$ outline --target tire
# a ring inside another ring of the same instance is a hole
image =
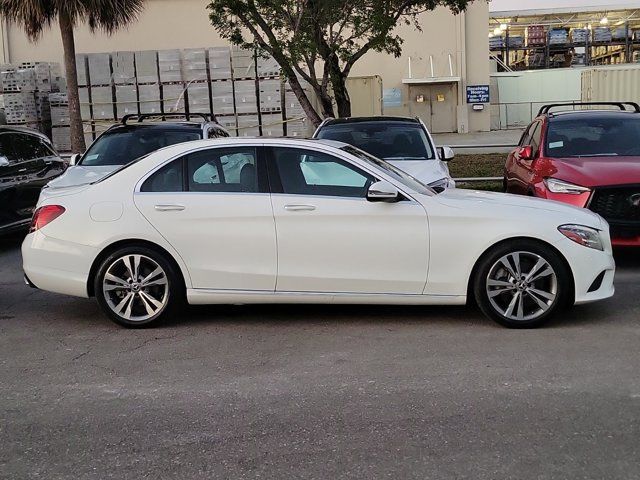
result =
[[[560,309],[570,304],[573,290],[571,274],[559,254],[545,244],[529,240],[515,240],[501,244],[482,257],[477,265],[473,286],[475,300],[483,313],[501,325],[510,328],[536,328],[545,324]]]
[[[184,297],[184,288],[181,278],[173,265],[165,256],[150,248],[139,246],[128,246],[117,250],[102,261],[94,280],[94,290],[97,301],[104,313],[113,321],[119,325],[128,328],[142,328],[156,326],[173,313]]]

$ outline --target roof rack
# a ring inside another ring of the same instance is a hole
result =
[[[549,113],[551,109],[558,107],[564,107],[589,106],[614,106],[618,108],[623,111],[627,111],[627,107],[632,107],[636,113],[640,113],[640,104],[633,102],[572,102],[568,103],[556,103],[543,106],[539,111],[537,116]]]
[[[128,122],[133,119],[137,119],[137,122],[140,123],[147,119],[154,118],[162,118],[164,121],[167,117],[171,118],[175,118],[179,117],[186,118],[187,121],[190,121],[192,117],[198,117],[204,119],[205,122],[209,122],[212,121],[212,117],[208,114],[200,113],[186,113],[175,112],[171,113],[163,113],[141,114],[129,114],[124,116],[121,121],[123,125],[127,125]]]

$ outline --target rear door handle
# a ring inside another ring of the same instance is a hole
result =
[[[155,210],[158,211],[162,212],[171,211],[181,211],[185,210],[185,206],[184,205],[172,204],[164,204],[162,205],[155,205]]]
[[[290,204],[284,206],[284,209],[288,211],[314,211],[316,208],[316,206],[307,204]]]

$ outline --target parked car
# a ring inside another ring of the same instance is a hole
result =
[[[204,139],[229,137],[229,132],[205,114],[192,114],[174,113],[172,114],[156,114],[128,115],[123,118],[122,122],[109,128],[92,143],[84,154],[73,155],[70,162],[72,166],[65,174],[52,183],[53,186],[71,185],[83,182],[90,183],[134,160],[161,148],[184,142]],[[196,121],[191,118],[202,118],[203,121]]]
[[[584,103],[547,105],[540,110],[539,114],[523,134],[518,146],[509,156],[506,162],[504,184],[507,192],[555,200],[590,209],[604,217],[611,226],[613,246],[640,246],[640,106],[634,103],[615,103]],[[580,106],[596,107],[609,105],[620,110],[595,110],[553,111],[559,107],[566,108]]]
[[[508,327],[534,327],[542,324],[563,306],[600,300],[613,295],[614,264],[606,221],[594,213],[563,204],[496,193],[449,189],[439,194],[397,168],[350,145],[339,142],[266,138],[209,140],[176,145],[137,159],[95,183],[45,189],[22,249],[26,282],[44,290],[82,297],[94,296],[107,315],[118,324],[130,327],[148,326],[172,314],[185,298],[190,304],[319,303],[426,305],[462,305],[472,296],[487,315]]]
[[[447,162],[455,158],[451,148],[447,147],[436,148],[430,133],[422,121],[417,118],[391,117],[381,116],[377,117],[366,117],[335,119],[327,119],[318,128],[312,138],[340,141],[354,146],[372,155],[385,160],[427,185],[435,189],[454,188],[455,184],[449,173]]]
[[[53,148],[50,141],[44,134],[31,129],[2,125],[0,129],[0,235],[27,229],[29,225],[41,189],[46,183],[62,174],[67,167],[67,163],[60,158]]]

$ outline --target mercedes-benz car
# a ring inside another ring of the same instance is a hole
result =
[[[259,138],[213,140],[185,143],[165,148],[132,162],[93,183],[52,187],[44,190],[22,249],[26,283],[41,289],[81,297],[95,297],[105,313],[118,324],[129,327],[149,326],[171,316],[181,304],[314,303],[426,305],[462,305],[473,298],[487,315],[507,327],[535,327],[543,324],[563,307],[605,299],[613,295],[614,264],[607,223],[597,214],[565,204],[496,193],[451,189],[438,193],[394,166],[352,146],[340,142]]]
[[[378,117],[361,117],[326,119],[317,129],[312,138],[340,141],[354,146],[374,156],[385,160],[422,182],[437,190],[455,187],[455,182],[451,177],[447,163],[454,159],[454,151],[449,147],[436,147],[426,125],[418,118],[376,116]]]

